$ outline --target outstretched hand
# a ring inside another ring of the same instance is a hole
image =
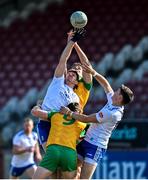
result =
[[[83,27],[82,29],[76,29],[75,31],[75,28],[73,32],[74,32],[73,38],[71,40],[74,42],[76,42],[83,38],[85,35],[86,31]]]
[[[34,116],[36,116],[37,111],[40,110],[40,107],[36,105],[36,106],[33,107],[31,111],[31,114]]]
[[[93,75],[95,74],[95,71],[91,65],[92,64],[86,63],[85,63],[82,65],[83,69],[84,72],[89,73]]]

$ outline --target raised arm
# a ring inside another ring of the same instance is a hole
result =
[[[82,50],[78,44],[76,43],[75,42],[74,47],[77,53],[81,63],[84,64],[82,63],[86,63],[90,64],[90,63],[86,55]],[[92,81],[92,75],[89,73],[87,73],[83,71],[83,78],[86,83],[91,83]],[[68,34],[68,42],[71,40],[74,34],[75,33],[71,30]]]
[[[108,81],[106,78],[94,70],[90,64],[85,63],[84,65],[83,63],[83,69],[87,72],[92,74],[92,75],[104,89],[106,93],[112,92],[113,90]]]
[[[55,77],[62,77],[60,76],[64,75],[65,72],[67,68],[66,66],[67,64],[67,60],[68,60],[70,56],[75,43],[76,42],[80,40],[83,36],[84,34],[84,30],[77,30],[74,34],[73,36],[68,42],[63,52],[62,53],[62,54],[60,58],[59,64],[58,64],[54,74]]]
[[[66,46],[62,53],[58,64],[55,71],[54,76],[56,77],[60,77],[64,75],[66,68],[67,64],[67,60],[68,60],[71,54],[72,50],[74,46],[74,42],[73,41],[69,41]]]
[[[78,44],[76,42],[74,46],[74,47],[79,57],[81,63],[84,64],[85,63],[90,64],[90,63],[86,55],[82,50]],[[86,83],[91,83],[92,81],[92,75],[91,74],[84,71],[83,72],[83,78]]]

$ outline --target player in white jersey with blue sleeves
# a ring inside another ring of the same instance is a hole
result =
[[[12,148],[13,156],[11,161],[10,178],[13,179],[18,179],[25,171],[29,178],[31,178],[33,175],[37,167],[34,158],[34,154],[37,161],[42,159],[39,148],[38,144],[38,140],[37,133],[32,131],[33,127],[33,120],[29,118],[26,118],[24,122],[24,129],[20,131],[14,136],[13,141],[13,150]]]
[[[74,91],[74,90],[77,86],[80,77],[78,71],[74,69],[71,69],[67,71],[66,76],[65,73],[67,69],[67,62],[69,58],[76,42],[83,37],[84,31],[85,30],[80,30],[76,32],[73,36],[68,42],[65,48],[62,53],[58,64],[55,70],[53,79],[49,86],[41,107],[44,110],[49,111],[53,110],[58,111],[60,110],[61,106],[66,106],[71,103],[75,102],[79,103],[79,98],[75,92]],[[40,144],[41,144],[45,151],[46,142],[48,137],[48,136],[50,128],[50,122],[47,122],[43,120],[40,120],[37,126],[37,130]]]
[[[132,101],[133,101],[134,97],[133,92],[127,87],[123,85],[114,92],[109,83],[102,75],[98,73],[93,69],[91,65],[85,64],[84,63],[83,68],[86,72],[91,73],[94,77],[104,89],[107,96],[107,103],[101,110],[96,113],[89,115],[79,114],[71,111],[66,107],[62,107],[61,109],[61,113],[69,115],[73,118],[86,123],[90,122],[92,123],[88,130],[84,139],[78,144],[77,149],[79,160],[81,161],[82,167],[80,178],[81,179],[90,179],[92,176],[95,170],[98,163],[103,157],[106,151],[108,145],[109,139],[113,130],[121,120],[123,115],[124,106]]]

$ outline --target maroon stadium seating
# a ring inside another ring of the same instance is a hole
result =
[[[69,17],[72,12],[76,10],[83,10],[88,16],[87,36],[80,44],[90,59],[95,62],[98,63],[105,53],[110,52],[117,53],[124,45],[129,44],[136,45],[143,36],[147,35],[148,29],[148,15],[147,11],[148,1],[146,0],[141,1],[131,0],[112,0],[108,1],[100,0],[85,0],[73,1],[66,0],[62,5],[55,4],[49,5],[45,12],[43,13],[35,11],[26,21],[19,19],[12,23],[9,28],[0,27],[0,64],[1,68],[0,73],[0,79],[1,83],[0,88],[0,107],[2,107],[10,97],[15,96],[21,97],[32,87],[36,87],[40,90],[45,84],[48,79],[52,77],[54,68],[57,65],[60,54],[66,43],[66,33],[70,28]],[[138,88],[136,83],[131,82],[132,87],[136,88],[138,96],[142,94],[147,91],[143,88],[148,81],[140,81]],[[70,61],[72,62],[78,57],[73,53]],[[145,99],[144,101],[138,97],[141,105],[147,103]],[[147,78],[148,74],[144,77]],[[138,117],[138,112],[136,112]]]

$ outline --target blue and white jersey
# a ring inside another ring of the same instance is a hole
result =
[[[74,102],[80,103],[79,102],[79,98],[75,92],[74,93],[73,89],[64,83],[64,75],[61,77],[57,77],[59,78],[54,77],[49,86],[45,97],[42,104],[42,109],[45,110],[49,111],[52,110],[59,111],[61,107],[62,106],[66,106],[71,103]]]
[[[13,141],[13,145],[19,146],[23,148],[31,147],[35,147],[35,146],[38,141],[37,133],[33,132],[29,135],[26,135],[23,130],[21,131],[20,131],[14,136]],[[14,154],[12,158],[11,165],[15,167],[22,167],[35,163],[34,160],[34,152],[24,152],[26,153],[18,154]]]
[[[111,92],[107,94],[107,98],[108,102],[107,103],[100,111],[96,113],[96,118],[98,121],[98,123],[92,123],[87,132],[85,138],[85,140],[92,144],[93,144],[102,148],[107,149],[109,139],[113,130],[119,122],[120,122],[123,115],[124,106],[116,106],[112,105],[112,97],[114,93],[115,92]]]

